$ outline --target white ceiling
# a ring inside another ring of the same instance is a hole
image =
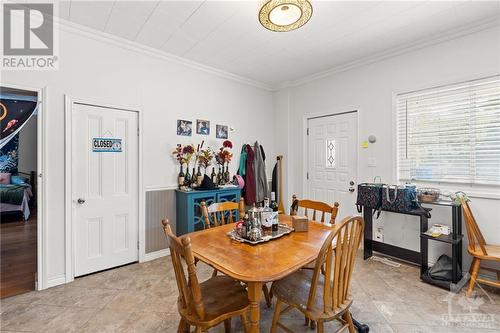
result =
[[[500,16],[500,2],[459,1],[407,1],[403,2],[391,1],[312,1],[314,11],[311,20],[303,27],[295,31],[283,33],[271,32],[260,26],[257,17],[259,1],[72,1],[60,3],[59,14],[62,18],[206,65],[273,86],[298,79],[425,39],[487,20],[498,20]]]

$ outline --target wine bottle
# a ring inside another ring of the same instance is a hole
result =
[[[186,173],[184,179],[184,185],[188,187],[190,187],[191,183],[191,174],[189,172],[189,167],[187,167]]]
[[[270,206],[273,211],[276,212],[278,211],[278,205],[276,201],[276,194],[275,192],[271,192],[271,199]]]
[[[261,216],[262,230],[264,235],[271,235],[272,233],[273,213],[273,212],[269,205],[269,198],[264,198],[264,207],[261,208]]]
[[[212,170],[211,176],[211,180],[215,185],[217,180],[217,175],[215,171],[215,167],[213,167]]]
[[[196,176],[197,176],[196,179],[197,179],[196,184],[198,186],[200,186],[203,180],[203,176],[200,170],[200,166],[198,166],[198,168]]]

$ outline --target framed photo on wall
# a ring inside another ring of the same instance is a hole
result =
[[[191,136],[192,134],[192,121],[184,120],[177,120],[177,135],[184,136]]]
[[[210,133],[210,121],[197,119],[196,124],[196,133],[202,135],[209,135]]]
[[[224,125],[221,125],[217,124],[216,127],[216,138],[221,139],[227,139],[228,137],[228,126]]]

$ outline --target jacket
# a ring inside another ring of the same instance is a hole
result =
[[[254,145],[254,155],[255,153],[254,162],[255,186],[255,199],[256,203],[263,202],[264,198],[268,196],[268,187],[264,157],[262,145],[261,147],[257,141],[256,141]]]

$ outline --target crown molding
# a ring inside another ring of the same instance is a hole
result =
[[[65,31],[78,34],[84,37],[98,41],[109,43],[122,48],[175,63],[210,74],[247,85],[268,91],[275,92],[283,89],[295,87],[328,77],[349,70],[403,54],[458,38],[500,25],[498,16],[494,16],[487,19],[455,29],[447,31],[432,38],[426,38],[368,56],[348,63],[333,67],[327,70],[312,74],[299,79],[286,81],[273,85],[248,78],[206,65],[163,51],[132,41],[98,30],[74,23],[64,19],[59,18],[55,18],[55,22],[59,23],[59,28]]]
[[[158,58],[210,74],[240,83],[268,91],[272,91],[275,89],[271,85],[235,74],[203,64],[163,51],[132,41],[98,30],[91,28],[56,17],[53,21],[59,25],[59,29],[68,32],[77,34],[87,38],[102,42],[113,44],[115,46],[146,55]]]
[[[463,26],[457,29],[449,30],[432,38],[425,38],[388,50],[338,66],[336,66],[327,70],[306,76],[300,79],[283,82],[274,86],[274,91],[278,91],[287,88],[295,87],[335,75],[335,74],[373,63],[389,58],[401,55],[427,47],[455,39],[491,28],[500,26],[499,16],[495,16],[469,25]]]

